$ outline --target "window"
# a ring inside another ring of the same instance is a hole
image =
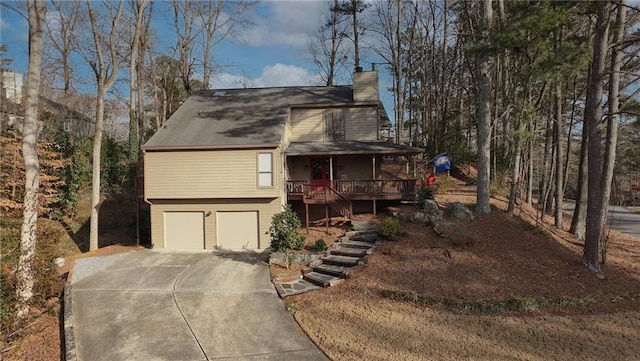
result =
[[[273,153],[258,153],[258,187],[273,187]]]
[[[345,140],[345,131],[344,112],[341,110],[327,110],[324,112],[325,122],[325,141],[336,141]]]

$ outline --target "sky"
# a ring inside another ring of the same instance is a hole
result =
[[[224,41],[217,46],[215,60],[221,67],[212,80],[211,88],[232,88],[247,85],[255,87],[317,85],[319,81],[317,70],[310,59],[308,44],[325,20],[329,2],[320,0],[267,0],[259,3],[252,15],[253,26],[249,26],[238,29],[237,37],[231,41]],[[18,72],[26,74],[28,59],[27,53],[28,45],[27,41],[28,27],[27,20],[12,11],[0,6],[0,43],[8,45],[8,57],[13,59],[12,67]],[[168,54],[175,45],[175,35],[173,27],[173,17],[167,4],[156,0],[152,25],[157,35],[157,48]],[[384,76],[380,87],[383,92],[383,100],[391,117],[393,106],[392,95],[387,91]],[[372,59],[367,59],[366,54],[363,65],[366,69],[370,69]],[[343,84],[352,82],[347,74],[338,80]],[[87,67],[87,78],[91,78]],[[48,17],[53,16],[50,8]]]

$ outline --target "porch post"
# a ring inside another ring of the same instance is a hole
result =
[[[374,217],[376,214],[376,203],[375,194],[377,193],[375,189],[377,184],[376,179],[376,158],[375,154],[373,155],[372,156],[372,166],[373,168],[372,172],[373,176],[373,191],[374,195],[373,204],[373,211]]]
[[[377,216],[377,202],[375,198],[373,201],[373,215],[376,216]]]
[[[375,155],[372,155],[372,166],[373,168],[372,172],[373,176],[373,180],[377,179],[376,178],[376,162]]]
[[[325,231],[328,235],[329,231],[328,229],[329,227],[329,206],[327,203],[325,206],[325,220],[326,229]]]
[[[306,229],[308,235],[309,233],[309,204],[305,202],[305,211],[306,225]]]
[[[330,171],[329,173],[330,177],[331,185],[333,188],[333,182],[334,178],[333,171],[333,158],[334,157],[330,156]]]

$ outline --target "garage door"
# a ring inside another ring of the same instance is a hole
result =
[[[202,250],[205,248],[204,239],[204,212],[164,212],[164,218],[165,230],[164,234],[165,238],[165,248],[179,250]]]
[[[220,248],[231,249],[258,249],[258,236],[259,232],[258,225],[258,211],[236,211],[234,212],[217,212],[217,217],[216,221],[217,229],[217,243]]]

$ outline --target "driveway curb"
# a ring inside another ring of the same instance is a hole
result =
[[[65,360],[68,361],[77,361],[74,329],[73,322],[71,285],[69,282],[65,282],[63,292],[63,304],[64,312],[63,316],[64,328]]]

